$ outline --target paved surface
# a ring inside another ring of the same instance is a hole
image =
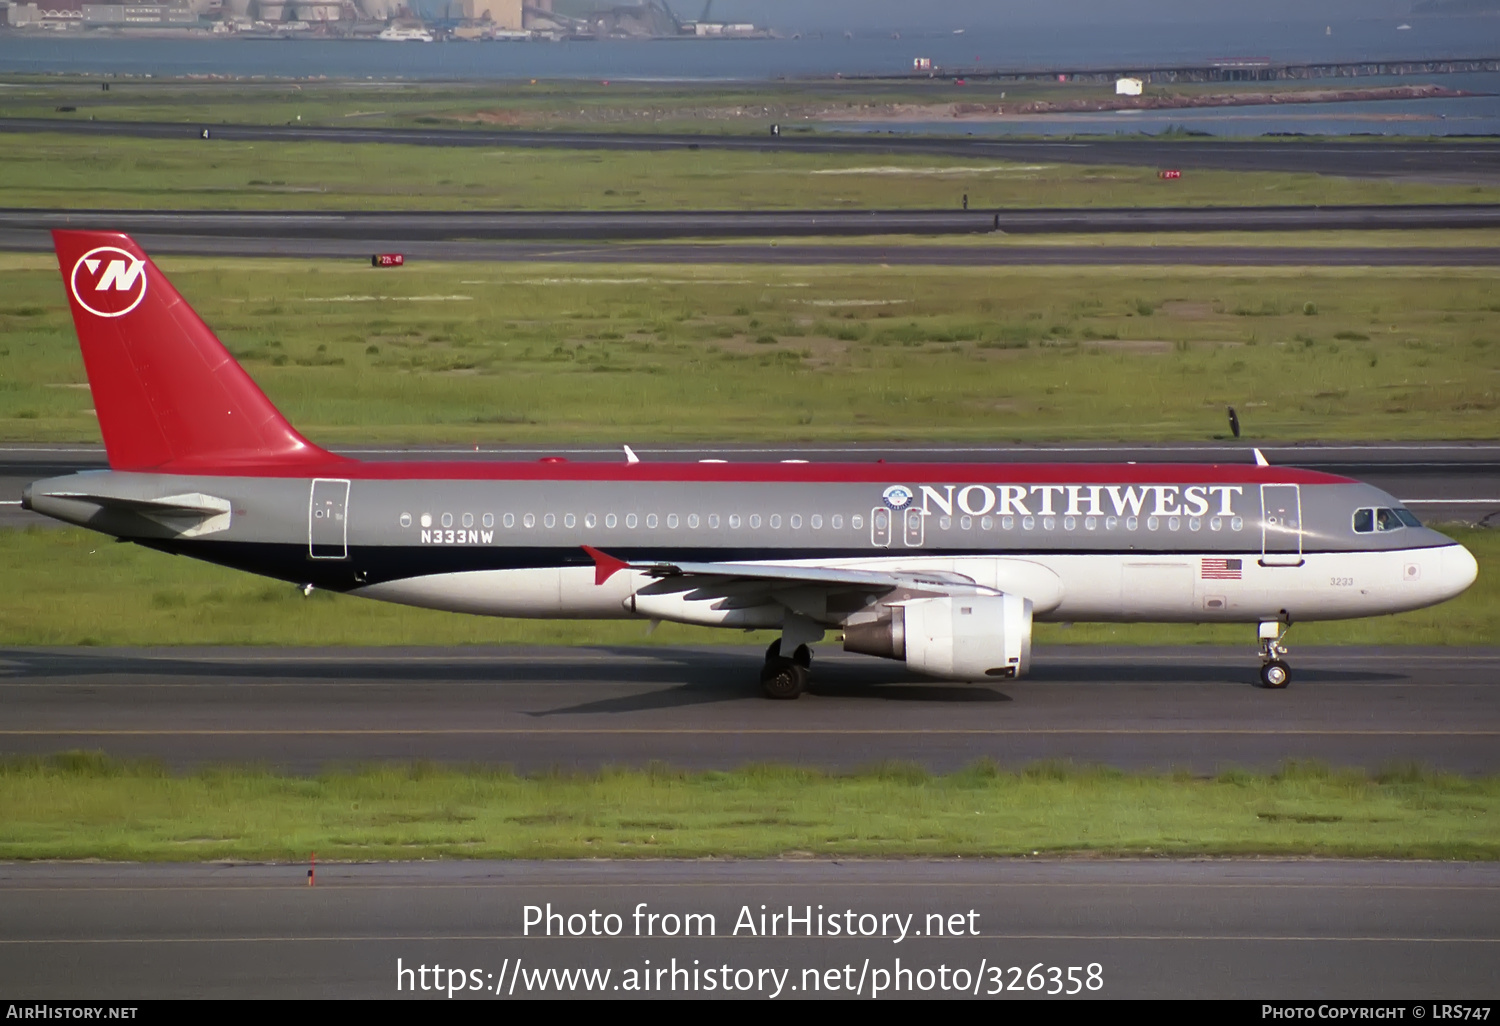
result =
[[[152,210],[0,209],[0,227],[11,232],[36,232],[63,227],[105,227],[149,236],[178,235],[220,238],[402,240],[644,239],[816,236],[984,234],[1000,230],[1004,233],[1282,231],[1367,229],[1452,229],[1500,227],[1500,205],[1418,205],[1076,209],[947,210],[553,211],[190,211]]]
[[[1261,447],[1272,462],[1341,474],[1375,484],[1409,503],[1423,518],[1434,523],[1500,521],[1500,443],[1416,443],[1316,444]],[[633,446],[646,460],[693,460],[705,458],[740,460],[805,459],[819,461],[1018,461],[1252,462],[1251,443],[1178,443],[1149,446],[1090,444],[1003,446],[972,444],[885,445],[875,444],[776,446]],[[0,445],[0,527],[56,523],[18,508],[21,489],[32,480],[106,466],[102,449],[96,447]],[[488,448],[484,450],[412,447],[391,449],[348,447],[337,451],[368,459],[532,459],[551,454],[578,460],[608,460],[622,457],[618,446],[573,446]]]
[[[511,765],[523,770],[664,762],[690,768],[731,768],[764,761],[850,768],[894,758],[949,772],[986,757],[1011,766],[1054,758],[1132,768],[1214,770],[1230,766],[1269,768],[1291,758],[1370,768],[1410,761],[1467,774],[1500,773],[1500,649],[1298,648],[1292,631],[1293,686],[1283,693],[1257,689],[1253,631],[1240,648],[1037,647],[1032,675],[1016,683],[964,685],[926,680],[897,664],[819,646],[811,694],[791,703],[763,700],[756,679],[763,653],[750,647],[319,649],[0,649],[0,754],[32,754],[87,748],[122,757],[153,757],[180,768],[221,761],[262,763],[304,773],[335,763],[413,759]]]
[[[1500,953],[1500,867],[1492,863],[1029,861],[444,863],[318,867],[316,886],[308,888],[303,866],[0,865],[0,988],[10,998],[397,997],[397,959],[404,969],[440,965],[511,997],[530,995],[533,971],[555,968],[610,970],[603,993],[622,998],[627,971],[668,969],[661,978],[666,997],[675,963],[680,993],[711,970],[767,999],[777,991],[768,969],[782,975],[780,998],[848,995],[856,984],[866,999],[900,967],[915,972],[947,966],[986,994],[1041,964],[1084,981],[1095,964],[1100,997],[1458,1000],[1493,997],[1495,957]],[[732,933],[741,911],[911,916],[907,938],[886,918],[887,937],[752,936]],[[620,915],[620,937],[551,938],[523,934],[526,904],[564,914]],[[713,914],[712,937],[634,937],[632,911]],[[934,936],[928,916],[958,914],[963,936]]]
[[[1130,265],[1247,266],[1500,267],[1500,249],[1488,247],[1454,247],[1080,246],[973,246],[761,243],[757,244],[682,243],[624,244],[602,242],[538,243],[446,240],[416,241],[394,235],[361,240],[308,238],[195,236],[133,232],[133,237],[148,252],[159,255],[343,259],[367,262],[374,253],[399,252],[409,261],[518,262],[618,264],[715,264],[952,266],[956,267]],[[45,230],[0,230],[0,251],[52,253],[53,245]]]
[[[547,132],[508,130],[318,127],[142,122],[77,121],[61,119],[2,118],[0,132],[63,132],[71,134],[166,139],[199,139],[205,126],[211,131],[210,148],[213,140],[384,143],[438,146],[556,148],[648,151],[705,149],[771,152],[946,155],[1012,161],[1265,171],[1288,171],[1363,177],[1411,177],[1459,182],[1500,182],[1500,146],[1487,140],[1398,142],[1377,141],[1267,140],[1236,141],[1131,139],[1059,140],[1018,140],[968,137],[939,138],[881,133],[765,136],[700,134]]]

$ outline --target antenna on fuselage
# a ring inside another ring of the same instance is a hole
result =
[[[1270,466],[1269,462],[1258,448],[1253,448],[1252,451],[1255,457],[1256,465],[1261,466]]]

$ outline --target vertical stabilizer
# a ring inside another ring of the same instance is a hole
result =
[[[55,247],[111,468],[119,470],[230,469],[237,464],[322,464],[339,459],[302,438],[290,425],[131,237],[119,232],[53,231]]]

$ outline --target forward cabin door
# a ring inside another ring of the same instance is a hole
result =
[[[351,483],[347,480],[317,479],[312,481],[309,508],[309,557],[315,559],[347,559],[347,546],[348,500]]]
[[[1301,523],[1300,489],[1298,485],[1268,485],[1261,485],[1262,517],[1262,549],[1261,564],[1268,566],[1300,566],[1303,562],[1302,554],[1303,534]]]

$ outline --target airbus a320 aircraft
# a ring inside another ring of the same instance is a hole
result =
[[[364,462],[329,453],[298,435],[132,239],[115,233],[59,231],[53,234],[111,469],[34,482],[24,493],[25,508],[153,548],[317,588],[429,608],[508,617],[649,619],[741,629],[780,629],[759,677],[767,696],[793,699],[808,685],[812,643],[837,630],[846,650],[899,660],[925,675],[970,681],[1020,677],[1029,670],[1033,621],[1233,622],[1258,625],[1263,686],[1282,689],[1290,680],[1283,635],[1293,622],[1372,616],[1437,604],[1464,591],[1476,579],[1477,563],[1468,550],[1421,524],[1389,494],[1345,477],[1263,465],[647,463],[629,453],[619,462]]]

